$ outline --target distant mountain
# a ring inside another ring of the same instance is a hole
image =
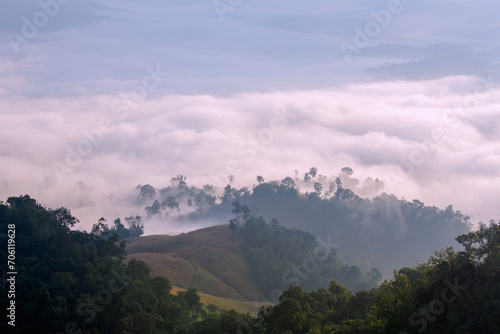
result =
[[[500,69],[497,62],[499,53],[499,48],[489,48],[473,47],[447,43],[442,43],[425,46],[414,46],[389,43],[379,43],[378,45],[364,49],[360,56],[370,58],[377,58],[381,60],[386,60],[385,64],[377,67],[372,67],[367,69],[367,73],[371,74],[376,80],[425,80],[438,78],[447,76],[466,75],[474,75],[484,77],[488,77],[494,73],[498,73]]]
[[[368,72],[372,73],[377,79],[391,80],[395,79],[412,80],[423,80],[439,78],[444,76],[461,75],[474,75],[484,77],[488,77],[489,73],[498,72],[498,66],[477,56],[465,53],[460,54],[453,54],[434,56],[420,60],[416,60],[399,63],[392,63],[376,68],[369,69]]]
[[[281,226],[309,232],[319,239],[331,238],[332,242],[337,243],[336,251],[339,259],[348,264],[357,266],[366,273],[373,268],[378,268],[386,279],[392,275],[393,270],[404,267],[411,267],[426,261],[437,250],[450,246],[458,246],[455,237],[470,231],[469,217],[456,210],[450,205],[444,209],[426,205],[417,199],[409,201],[382,192],[384,185],[381,180],[368,178],[362,181],[352,176],[353,170],[346,166],[336,178],[328,178],[318,173],[317,169],[313,168],[300,179],[297,175],[279,180],[266,182],[263,178],[258,177],[258,183],[251,188],[245,187],[238,189],[228,185],[218,194],[214,186],[206,185],[202,189],[188,186],[184,177],[173,178],[171,187],[159,189],[146,185],[137,188],[138,194],[137,205],[144,205],[147,215],[154,216],[156,225],[167,224],[176,221],[179,225],[189,227],[209,222],[220,223],[228,222],[233,216],[233,203],[237,202],[248,207],[254,215],[261,216],[270,222],[274,217]],[[173,209],[168,209],[169,203]]]

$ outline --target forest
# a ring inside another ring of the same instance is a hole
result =
[[[318,265],[314,272],[335,272],[339,279],[320,283],[326,287],[314,289],[293,284],[280,295],[276,304],[261,308],[257,315],[239,314],[234,311],[221,311],[215,305],[202,305],[196,289],[172,293],[172,284],[167,277],[151,277],[151,269],[143,262],[136,260],[126,260],[126,240],[121,240],[116,230],[107,227],[104,220],[97,222],[90,233],[73,229],[79,222],[66,208],[48,209],[27,195],[10,198],[0,205],[0,226],[4,232],[10,226],[15,225],[16,260],[17,270],[15,298],[16,306],[16,326],[14,332],[4,317],[1,322],[2,332],[31,333],[35,332],[60,333],[341,333],[498,333],[500,329],[500,253],[500,224],[493,221],[481,225],[479,229],[456,237],[460,250],[450,247],[438,250],[424,263],[412,268],[406,267],[394,271],[392,277],[377,285],[376,270],[365,276],[357,275],[358,283],[353,287],[352,277],[347,277],[352,268],[337,261],[332,251],[316,252]],[[274,276],[271,268],[285,269],[290,263],[279,263],[279,251],[300,250],[292,255],[301,259],[313,255],[319,244],[311,233],[283,228],[276,219],[268,223],[261,217],[253,215],[248,209],[235,202],[233,209],[236,219],[229,227],[236,233],[242,233],[248,241],[245,245],[247,258],[254,264],[254,268],[261,267],[260,279],[263,287],[272,287],[265,282]],[[7,269],[2,262],[1,306],[8,308],[7,289]],[[0,254],[4,260],[8,255],[6,245],[3,241]],[[273,236],[286,235],[275,240],[287,241],[288,245],[274,244]]]
[[[244,238],[243,253],[249,264],[258,286],[264,296],[268,296],[271,301],[278,302],[282,290],[294,286],[299,286],[307,291],[312,291],[319,288],[327,287],[331,280],[335,280],[354,291],[375,287],[382,277],[378,269],[374,268],[363,275],[359,267],[345,264],[337,258],[334,245],[320,244],[315,236],[311,233],[282,227],[277,220],[272,220],[269,225],[262,217],[251,216],[245,221],[241,232]]]
[[[186,176],[179,175],[171,179],[171,184],[165,187],[156,188],[151,185],[139,185],[136,189],[134,203],[143,207],[147,217],[164,225],[173,220],[186,227],[209,221],[227,221],[233,218],[233,204],[236,200],[242,205],[246,205],[255,215],[264,217],[268,222],[276,218],[282,226],[309,232],[317,236],[329,237],[338,244],[336,248],[338,257],[347,263],[358,266],[364,272],[377,268],[386,279],[391,276],[393,270],[402,267],[413,266],[427,260],[434,250],[447,246],[461,247],[454,238],[470,231],[470,218],[449,205],[445,208],[429,206],[418,200],[399,199],[395,196],[384,192],[384,185],[382,181],[368,177],[363,181],[354,177],[354,171],[348,167],[342,168],[338,175],[330,178],[323,175],[315,167],[311,167],[302,177],[298,172],[293,176],[288,176],[280,180],[265,181],[262,176],[257,176],[255,184],[237,189],[230,184],[219,190],[208,184],[200,188],[188,185]]]

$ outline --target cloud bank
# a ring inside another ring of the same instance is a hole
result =
[[[0,121],[4,128],[0,135],[0,171],[2,178],[1,197],[29,193],[52,206],[68,206],[92,223],[103,215],[110,219],[143,209],[123,206],[136,185],[149,183],[158,187],[169,185],[170,177],[180,174],[188,175],[188,183],[200,186],[206,183],[224,187],[229,175],[234,175],[237,186],[251,185],[258,174],[268,179],[280,179],[288,175],[293,176],[297,169],[301,174],[314,165],[323,175],[334,176],[345,166],[353,168],[358,179],[369,177],[383,179],[387,191],[409,199],[418,198],[427,203],[443,207],[449,204],[478,220],[500,217],[495,195],[500,184],[500,111],[497,107],[500,100],[500,92],[495,83],[484,78],[461,76],[419,82],[400,81],[350,85],[314,90],[294,90],[269,93],[248,93],[222,97],[210,95],[172,95],[142,99],[122,118],[123,107],[117,112],[113,109],[117,96],[112,95],[60,98],[33,98],[5,97],[1,103],[2,112]],[[104,120],[108,120],[105,128],[99,128]]]
[[[325,175],[336,175],[342,167],[350,166],[361,181],[368,176],[384,180],[387,192],[443,207],[449,203],[477,220],[500,219],[495,200],[499,184],[499,125],[498,94],[500,47],[498,18],[500,2],[492,0],[473,1],[393,0],[334,2],[326,0],[307,2],[297,0],[213,1],[199,0],[187,1],[71,0],[10,1],[0,13],[0,168],[0,198],[28,193],[51,206],[68,206],[83,222],[86,229],[101,216],[111,219],[143,209],[129,206],[130,191],[138,184],[167,185],[171,176],[185,174],[190,184],[212,183],[221,186],[229,175],[234,175],[236,185],[251,185],[258,174],[270,179],[303,173],[314,165]]]

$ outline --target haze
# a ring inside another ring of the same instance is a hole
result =
[[[316,166],[323,175],[334,176],[345,166],[351,167],[359,179],[370,177],[384,180],[386,192],[443,208],[449,204],[471,217],[474,223],[500,218],[498,199],[500,184],[500,73],[499,69],[500,3],[496,1],[316,1],[280,0],[227,1],[66,1],[1,1],[0,19],[0,145],[0,199],[27,193],[51,207],[68,206],[87,229],[102,216],[112,219],[140,209],[126,205],[137,184],[168,185],[171,177],[183,173],[191,185],[213,184],[223,189],[229,175],[234,175],[236,186],[251,186],[258,174],[269,180],[290,176]]]

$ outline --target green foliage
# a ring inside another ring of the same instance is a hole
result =
[[[303,333],[307,334],[356,333],[376,334],[389,333],[477,333],[494,334],[500,332],[500,271],[500,224],[491,221],[489,226],[483,225],[477,231],[459,236],[457,240],[464,246],[465,251],[458,252],[450,248],[437,252],[426,264],[395,271],[393,279],[387,280],[378,288],[359,291],[355,294],[333,280],[326,289],[319,289],[309,293],[296,286],[291,287],[282,294],[277,305],[261,309],[257,317],[249,320],[240,315],[240,324],[245,323],[253,333]],[[226,333],[236,333],[236,324],[231,328],[225,328]],[[212,333],[222,333],[215,329]],[[263,227],[261,220],[259,227]]]
[[[113,223],[114,225],[109,229],[107,225],[103,224],[105,222],[104,218],[100,218],[101,225],[98,224],[96,227],[98,227],[102,230],[101,234],[108,236],[109,235],[117,235],[117,240],[125,239],[133,237],[139,237],[144,234],[144,227],[141,216],[131,216],[125,218],[126,222],[129,227],[127,228],[122,224],[120,218],[115,219]]]
[[[60,333],[64,332],[85,333],[170,333],[193,333],[201,308],[195,288],[174,296],[170,292],[173,284],[165,277],[150,278],[151,269],[143,262],[132,258],[127,264],[124,260],[126,243],[120,242],[118,234],[111,235],[102,217],[89,233],[69,229],[79,222],[67,209],[47,209],[28,196],[10,197],[6,203],[0,203],[0,233],[6,233],[8,226],[15,226],[16,266],[16,327],[7,325],[8,318],[4,317],[0,320],[1,332],[18,333]],[[6,281],[8,249],[2,239],[0,254],[3,260],[0,266],[0,306],[5,310],[9,302]],[[140,230],[140,217],[133,216],[131,226]],[[119,227],[121,223],[118,219],[114,225]]]
[[[67,209],[47,209],[28,196],[10,197],[6,203],[0,203],[0,233],[5,233],[9,227],[15,226],[16,266],[16,328],[7,325],[8,317],[0,320],[1,332],[26,333],[40,332],[57,333],[66,331],[92,333],[245,333],[302,333],[306,334],[331,333],[481,333],[492,334],[500,332],[500,224],[493,222],[456,238],[464,250],[458,251],[450,247],[437,252],[428,262],[415,268],[403,267],[377,288],[360,290],[353,294],[348,285],[381,278],[375,269],[362,277],[358,268],[344,265],[336,259],[335,252],[318,252],[319,243],[311,233],[281,227],[275,219],[269,224],[261,217],[248,217],[240,231],[245,240],[245,253],[263,287],[284,289],[276,305],[261,309],[257,317],[230,312],[222,312],[211,306],[203,308],[195,288],[174,295],[170,293],[173,284],[165,277],[150,278],[151,269],[143,262],[136,260],[124,261],[126,244],[108,230],[104,219],[100,219],[89,233],[71,229],[79,222]],[[0,307],[7,309],[7,265],[2,261],[0,275]],[[408,216],[434,214],[417,201],[407,205]],[[443,214],[451,221],[463,218],[448,207]],[[298,280],[303,287],[281,285],[286,278],[290,282]],[[7,247],[0,247],[0,257],[7,259]],[[306,259],[316,259],[317,266],[307,266]],[[336,276],[336,281],[326,282],[324,278]],[[244,210],[236,210],[236,214],[244,214]],[[137,216],[130,219],[137,223]]]
[[[292,285],[300,286],[309,292],[322,287],[327,287],[331,280],[336,280],[353,290],[368,289],[377,285],[377,281],[381,278],[380,273],[375,269],[368,275],[364,277],[358,267],[346,265],[336,258],[335,250],[321,245],[311,233],[290,229],[280,226],[277,220],[272,220],[269,225],[262,217],[251,216],[245,222],[241,232],[244,239],[243,254],[250,266],[255,279],[262,293],[272,301],[276,301],[279,296],[276,292],[285,290]]]
[[[137,215],[135,216],[126,217],[125,220],[126,220],[128,225],[129,225],[130,237],[139,237],[144,234],[144,226],[142,222],[142,217]]]

